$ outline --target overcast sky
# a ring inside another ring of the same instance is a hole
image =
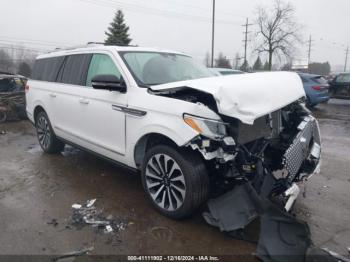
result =
[[[71,45],[82,44],[92,41],[105,41],[104,32],[113,18],[116,9],[120,8],[124,11],[127,24],[130,26],[130,32],[133,44],[179,50],[190,54],[198,59],[203,60],[206,52],[210,51],[211,41],[211,14],[212,0],[83,0],[0,0],[1,5],[0,28],[0,46],[21,42],[22,46],[33,49],[51,49],[58,45]],[[350,8],[350,0],[291,0],[296,9],[296,19],[302,25],[305,41],[311,33],[313,40],[311,60],[319,62],[329,61],[334,66],[339,67],[344,65],[346,47],[350,42],[349,12]],[[256,6],[261,5],[271,5],[273,0],[216,0],[216,44],[215,53],[223,52],[228,58],[233,58],[238,51],[243,56],[243,25],[247,16],[252,23],[256,16]],[[302,59],[307,57],[307,44],[301,45],[298,57]],[[248,52],[251,62],[256,59],[257,54],[252,52],[253,46],[251,45]],[[253,32],[249,38],[254,41]],[[254,27],[250,27],[250,31],[254,31]]]

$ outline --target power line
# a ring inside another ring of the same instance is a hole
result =
[[[22,47],[17,47],[9,45],[5,45],[1,43],[0,42],[1,46],[0,44],[0,49],[17,50],[22,51],[24,50],[29,51],[36,52],[40,53],[49,51],[51,50],[38,49],[34,49]]]
[[[202,22],[207,22],[207,23],[211,22],[209,17],[203,16],[193,15],[182,13],[160,9],[144,6],[132,4],[128,4],[116,1],[104,0],[77,0],[79,1],[100,6],[119,8],[124,8],[132,12],[136,12],[144,14],[160,16],[166,18],[184,19]],[[217,20],[216,23],[235,25],[239,25],[238,21],[222,20]]]
[[[249,32],[248,31],[249,26],[253,25],[248,23],[248,18],[246,18],[246,23],[243,25],[241,26],[245,27],[245,33],[244,31],[245,37],[243,41],[244,43],[244,64],[246,64],[247,60],[247,51],[248,35]]]
[[[24,38],[11,37],[7,36],[0,35],[0,40],[5,41],[17,42],[22,43],[26,43],[35,45],[48,46],[69,45],[73,45],[75,44],[64,42],[66,43],[60,42],[49,41],[43,40],[36,40]]]
[[[185,4],[181,2],[181,6],[183,6],[191,8],[197,10],[195,11],[201,10],[205,12],[209,15],[211,14],[212,10],[208,9],[202,7],[197,5],[187,4],[187,3]],[[216,13],[220,13],[220,15],[228,15],[232,17],[232,16],[236,17],[240,17],[244,18],[244,16],[240,16],[241,13],[225,12],[217,10],[216,9]]]

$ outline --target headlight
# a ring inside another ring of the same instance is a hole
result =
[[[202,135],[208,137],[208,138],[217,139],[224,137],[226,134],[226,125],[224,122],[210,119],[207,119],[190,115],[186,114],[184,114],[184,120],[186,124],[187,124],[196,131]]]

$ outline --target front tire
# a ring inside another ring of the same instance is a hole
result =
[[[209,180],[206,167],[199,155],[192,151],[184,149],[175,149],[166,145],[158,145],[147,151],[142,167],[142,181],[145,192],[155,208],[161,213],[166,216],[175,219],[179,219],[190,216],[207,198],[209,193]]]
[[[53,154],[62,152],[64,147],[64,143],[58,139],[55,135],[53,130],[49,119],[47,115],[44,111],[40,111],[42,112],[39,112],[36,118],[35,124],[37,133],[38,140],[41,147],[46,153]]]

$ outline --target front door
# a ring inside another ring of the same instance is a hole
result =
[[[100,53],[96,54],[93,54],[88,71],[86,79],[86,87],[80,94],[79,99],[82,115],[82,129],[84,139],[90,143],[89,148],[96,152],[115,160],[122,161],[124,157],[126,145],[125,144],[125,121],[126,117],[124,112],[119,110],[119,107],[125,107],[127,104],[127,93],[123,93],[115,91],[93,89],[91,81],[96,75],[114,75],[120,78],[122,77],[115,60],[112,54],[106,53]]]

